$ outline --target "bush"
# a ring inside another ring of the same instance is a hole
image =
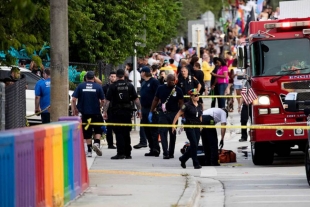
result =
[[[73,92],[76,88],[77,87],[75,83],[71,82],[69,82],[69,90],[73,90]]]

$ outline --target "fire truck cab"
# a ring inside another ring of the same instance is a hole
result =
[[[247,79],[258,98],[252,104],[252,109],[251,120],[253,125],[267,125],[284,126],[276,129],[250,129],[250,137],[253,163],[256,165],[267,165],[273,163],[274,153],[280,156],[288,156],[291,151],[291,147],[298,146],[298,150],[305,151],[308,138],[308,131],[297,126],[306,126],[307,118],[303,111],[305,104],[298,105],[300,110],[292,112],[285,110],[286,105],[284,104],[285,98],[289,92],[298,92],[299,101],[310,100],[310,18],[290,18],[285,19],[262,21],[252,21],[249,25],[249,34],[245,43],[239,46],[237,51],[239,67],[243,68],[247,70]],[[285,126],[296,126],[296,129],[285,129]]]

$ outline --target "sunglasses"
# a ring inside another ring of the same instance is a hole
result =
[[[196,95],[191,95],[194,97],[199,97],[199,94],[194,94]]]

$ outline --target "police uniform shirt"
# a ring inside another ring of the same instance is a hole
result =
[[[140,95],[140,102],[142,107],[145,108],[150,108],[152,104],[152,102],[154,98],[156,91],[159,85],[159,81],[154,78],[151,78],[147,81],[143,81],[142,86],[141,84]]]
[[[188,91],[194,88],[197,88],[199,84],[199,81],[195,78],[193,76],[189,75],[185,80],[184,77],[180,77],[180,79],[178,81],[177,86],[178,86],[183,90],[181,91],[185,94],[187,94]]]
[[[169,112],[175,112],[179,110],[179,107],[178,102],[183,99],[183,94],[182,89],[177,86],[175,86],[175,90],[171,96],[166,104],[166,110]],[[166,85],[162,85],[158,87],[155,95],[161,102],[162,103],[166,102],[166,101],[174,87],[169,87]]]
[[[111,101],[113,106],[113,104],[117,104],[116,102],[119,98],[123,98],[118,96],[122,96],[120,95],[117,90],[118,85],[116,84],[122,84],[125,86],[123,87],[128,86],[128,90],[129,98],[130,101],[134,101],[138,96],[134,87],[131,83],[127,82],[124,80],[118,80],[109,86],[109,88],[107,92],[106,100]]]
[[[99,100],[103,100],[104,96],[103,91],[101,85],[98,84],[93,82],[84,82],[80,84],[79,84],[77,88],[75,90],[72,96],[78,99],[78,102],[77,107],[80,113],[89,115],[96,114],[101,114],[100,108],[100,104]]]
[[[213,117],[215,124],[220,123],[218,122],[222,123],[226,123],[227,121],[227,117],[226,117],[227,115],[225,111],[220,108],[210,108],[208,109],[203,111],[203,115],[209,115]]]
[[[202,105],[200,104],[199,103],[197,107],[191,102],[193,101],[189,101],[183,105],[181,110],[184,112],[184,116],[186,120],[186,124],[197,124],[201,123],[201,122],[200,118],[203,112],[202,111]]]

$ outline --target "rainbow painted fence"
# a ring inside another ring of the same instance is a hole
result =
[[[63,206],[75,198],[89,186],[89,180],[86,161],[81,124],[81,120],[77,117],[61,117],[61,121],[32,127],[3,131],[0,132],[0,207],[58,207]]]

